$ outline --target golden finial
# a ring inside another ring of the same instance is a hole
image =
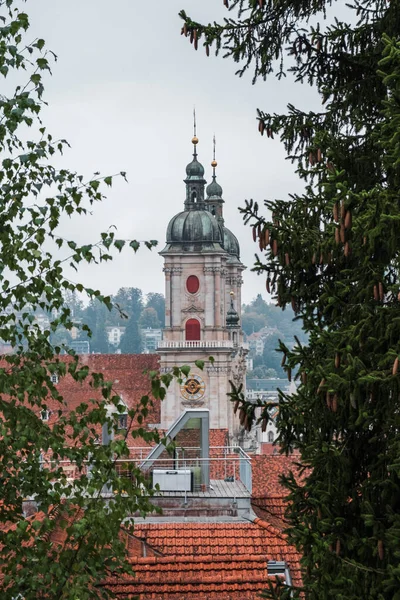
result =
[[[215,135],[214,133],[213,140],[213,159],[211,163],[211,165],[214,170],[214,176],[215,174],[215,168],[216,168],[218,163],[217,162],[215,157],[216,149],[216,142]]]
[[[198,139],[196,135],[196,116],[195,107],[193,110],[193,132],[194,134],[192,140],[193,145],[197,145],[199,140]]]
[[[233,298],[235,295],[234,291],[232,289],[230,292],[230,296]]]

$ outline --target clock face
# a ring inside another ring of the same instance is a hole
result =
[[[202,398],[204,394],[205,390],[205,384],[201,377],[196,374],[191,373],[184,381],[181,386],[181,393],[184,398],[188,400],[198,400]]]

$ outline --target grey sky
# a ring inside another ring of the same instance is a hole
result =
[[[206,180],[211,180],[212,136],[215,131],[217,140],[218,180],[224,190],[226,224],[239,238],[243,262],[250,268],[245,272],[243,299],[248,303],[259,291],[266,297],[264,280],[250,272],[256,247],[249,228],[244,226],[237,209],[249,197],[261,202],[265,198],[284,197],[301,187],[279,142],[261,138],[257,130],[256,108],[282,112],[289,101],[308,109],[313,98],[306,86],[295,86],[288,80],[279,82],[274,78],[252,87],[250,76],[241,79],[234,75],[236,65],[231,61],[207,57],[200,45],[197,53],[180,33],[181,21],[177,15],[181,8],[199,20],[217,20],[227,14],[220,0],[148,0],[29,0],[26,8],[31,17],[33,34],[42,36],[59,59],[46,85],[46,99],[50,103],[43,120],[54,135],[67,138],[73,148],[65,154],[64,165],[88,175],[98,170],[105,175],[123,170],[127,172],[129,183],[116,182],[104,204],[95,206],[92,217],[66,222],[63,227],[65,233],[72,232],[79,241],[96,241],[99,233],[112,224],[117,225],[119,238],[159,239],[159,251],[163,248],[168,220],[183,208],[185,166],[191,160],[192,110],[196,104],[199,144],[199,158],[206,168]],[[162,260],[155,251],[142,250],[135,256],[128,250],[110,264],[82,268],[80,278],[87,285],[111,293],[123,286],[136,286],[146,291],[164,291]]]

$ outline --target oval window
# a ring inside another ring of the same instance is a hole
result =
[[[190,276],[189,276],[186,283],[187,291],[192,294],[196,294],[199,289],[199,280],[196,275],[192,275]]]

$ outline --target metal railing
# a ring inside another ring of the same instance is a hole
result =
[[[210,447],[210,458],[200,458],[200,448],[196,447],[186,448],[177,448],[174,454],[170,455],[165,450],[165,457],[154,460],[150,468],[145,471],[150,477],[153,470],[160,469],[190,469],[193,477],[193,492],[203,492],[208,489],[210,480],[232,483],[240,481],[250,494],[252,490],[251,463],[251,457],[238,446],[220,446],[218,447]],[[45,460],[45,466],[56,469],[61,467],[69,482],[86,475],[90,477],[90,467],[85,463],[79,468],[69,461],[57,461]],[[144,459],[137,457],[116,460],[115,467],[121,476],[130,477],[133,470],[139,467]],[[144,458],[148,455],[149,448],[132,448],[136,451],[139,450],[143,452]]]
[[[158,349],[165,349],[169,348],[173,349],[177,348],[227,348],[229,349],[234,348],[235,344],[229,340],[201,340],[185,341],[181,340],[175,341],[167,341],[163,340],[158,343]]]
[[[241,482],[250,494],[252,490],[252,480],[251,457],[238,446],[221,446],[217,447],[210,447],[210,457],[201,459],[199,447],[176,448],[173,456],[165,452],[165,456],[154,460],[151,465],[145,472],[151,476],[153,470],[191,470],[193,474],[193,491],[204,491],[209,485],[209,480],[222,481],[230,483]],[[117,461],[117,467],[129,472],[129,465],[139,466],[141,461],[137,458]]]

